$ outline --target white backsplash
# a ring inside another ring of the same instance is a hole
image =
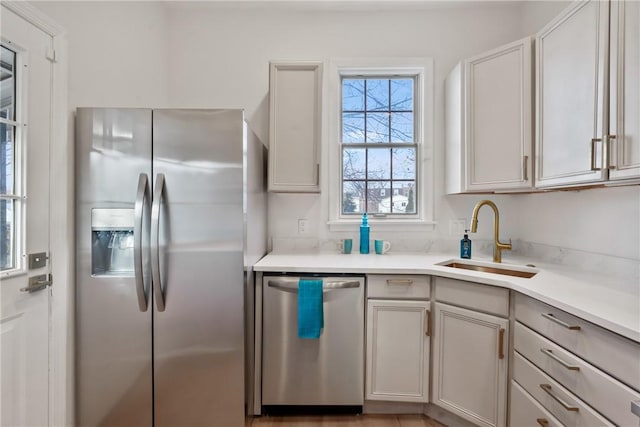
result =
[[[541,244],[513,240],[513,251],[503,251],[503,256],[507,261],[510,255],[529,261],[533,264],[542,263],[564,266],[584,272],[591,272],[613,277],[625,283],[640,284],[640,260],[606,255],[584,251]],[[295,238],[272,238],[273,251],[281,253],[322,252],[339,252],[339,239]],[[459,253],[459,240],[453,239],[426,240],[422,239],[406,239],[396,240],[391,240],[391,252],[424,252],[449,254],[453,257],[457,257]],[[493,253],[493,240],[474,239],[471,253],[482,258],[491,258]],[[358,253],[358,239],[353,240],[353,252]],[[637,291],[637,289],[619,289],[625,291]]]

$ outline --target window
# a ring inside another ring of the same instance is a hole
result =
[[[342,156],[342,214],[358,214],[365,212],[372,214],[415,214],[415,197],[412,191],[416,184],[416,160],[417,144],[415,138],[415,114],[414,103],[416,82],[416,76],[400,77],[383,76],[361,77],[342,77],[342,130],[341,134]],[[407,190],[409,197],[398,194]]]
[[[380,224],[432,224],[433,189],[432,144],[433,120],[433,64],[430,59],[382,60],[376,65],[350,65],[334,62],[331,71],[332,102],[330,124],[330,193],[329,197],[330,213],[329,225],[338,230],[340,223],[354,222],[365,212]],[[369,64],[374,64],[376,60],[364,60]]]
[[[17,255],[19,238],[18,231],[22,199],[19,194],[19,184],[18,180],[20,169],[18,160],[18,123],[16,119],[16,52],[1,45],[0,62],[0,271],[4,272],[20,268]]]

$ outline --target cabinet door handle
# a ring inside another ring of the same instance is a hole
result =
[[[430,310],[426,310],[425,323],[425,335],[427,336],[431,336],[431,312]]]
[[[557,362],[567,369],[569,370],[578,371],[580,370],[580,367],[576,365],[572,365],[563,360],[553,353],[551,349],[547,349],[541,348],[540,350],[541,352]]]
[[[536,420],[539,425],[543,427],[547,427],[549,425],[549,421],[547,419],[543,418],[537,418],[537,420]]]
[[[548,395],[562,406],[565,410],[569,411],[578,412],[580,409],[576,406],[571,405],[559,397],[555,395],[552,391],[552,386],[549,384],[540,384],[540,388],[542,388]]]
[[[529,156],[525,156],[527,155],[523,156],[523,177],[524,181],[528,181],[528,162]]]
[[[499,339],[499,344],[498,355],[499,359],[504,359],[504,339],[505,329],[500,327],[499,332],[499,336],[498,341]]]
[[[387,285],[394,286],[404,286],[411,285],[413,284],[413,280],[409,279],[387,279],[386,281]]]
[[[596,144],[597,142],[601,142],[603,140],[600,138],[592,138],[591,141],[591,170],[593,171],[597,171],[601,170],[601,167],[597,167],[596,164]]]
[[[558,319],[555,317],[550,313],[542,313],[541,315],[546,318],[570,330],[580,330],[581,328],[580,326],[576,325],[571,325]]]
[[[612,162],[612,158],[611,153],[613,152],[612,147],[612,141],[610,140],[614,140],[618,137],[615,135],[607,135],[607,160],[606,165],[607,169],[616,169],[616,165]]]

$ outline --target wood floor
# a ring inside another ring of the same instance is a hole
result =
[[[333,416],[325,415],[327,416],[280,416],[276,417],[266,416],[253,419],[252,427],[443,427],[443,425],[425,416],[419,415],[357,415],[353,416],[349,415],[345,416],[341,415]]]

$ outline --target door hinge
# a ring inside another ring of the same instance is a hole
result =
[[[45,57],[51,62],[55,63],[57,62],[56,51],[55,49],[51,48],[47,48],[46,50]]]

